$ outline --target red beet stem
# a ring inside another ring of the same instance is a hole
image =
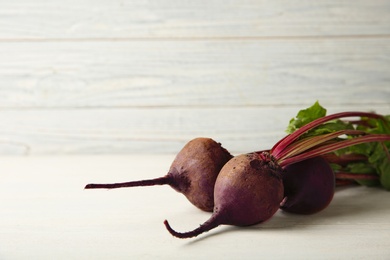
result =
[[[335,183],[336,187],[340,187],[352,185],[357,183],[356,182],[352,180],[340,179],[336,179]]]
[[[369,135],[357,137],[352,139],[340,141],[338,142],[325,145],[319,147],[302,153],[298,155],[283,160],[279,163],[282,168],[290,164],[325,154],[344,148],[355,145],[363,143],[371,142],[375,142],[390,141],[390,135],[386,134],[369,134]]]
[[[336,119],[347,117],[359,117],[378,118],[386,121],[384,117],[380,115],[374,113],[362,112],[358,112],[352,111],[350,112],[345,112],[337,113],[322,117],[315,120],[303,126],[291,134],[282,139],[281,141],[275,144],[271,150],[271,154],[276,158],[280,158],[280,153],[282,153],[285,148],[297,139],[302,135],[311,129],[326,122]]]
[[[160,185],[169,184],[171,180],[171,179],[168,175],[166,176],[153,179],[144,180],[127,182],[120,183],[100,184],[87,184],[84,189],[108,189],[121,188],[128,187],[147,186]]]
[[[301,153],[311,148],[324,143],[333,139],[341,135],[362,135],[367,134],[363,131],[357,130],[342,130],[334,132],[327,134],[325,134],[317,136],[310,137],[300,140],[289,146],[281,152],[279,154],[278,160],[282,160],[293,156]]]
[[[209,220],[204,223],[197,228],[191,231],[187,232],[178,232],[171,228],[171,227],[167,220],[164,221],[164,224],[168,231],[174,236],[180,238],[188,238],[195,237],[216,227],[220,225],[221,224],[219,220],[218,214],[215,214],[211,216]]]
[[[323,155],[324,156],[322,157],[328,161],[328,163],[332,163],[337,164],[341,166],[345,166],[349,164],[350,163],[356,162],[367,161],[368,159],[366,155],[358,154],[354,153],[348,154],[344,154],[339,156],[333,153],[330,153]]]
[[[339,179],[344,179],[361,180],[378,180],[379,178],[379,176],[375,174],[359,174],[347,172],[336,172],[335,175],[336,178]]]

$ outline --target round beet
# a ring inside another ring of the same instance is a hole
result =
[[[265,154],[251,153],[233,157],[221,170],[215,183],[214,196],[214,212],[210,219],[193,231],[183,233],[177,232],[171,228],[168,222],[164,221],[165,226],[172,235],[181,238],[186,238],[193,237],[210,230],[222,224],[240,226],[245,226],[257,224],[267,220],[275,214],[283,197],[283,185],[281,173],[281,168],[267,156],[262,156]]]
[[[168,173],[162,177],[154,179],[120,183],[104,184],[89,184],[84,188],[89,189],[103,188],[108,189],[128,187],[144,186],[161,185],[168,184],[177,191],[185,195],[190,202],[197,207],[205,211],[212,211],[214,206],[213,193],[214,195],[214,185],[219,172],[226,162],[227,162],[233,157],[226,149],[222,147],[220,143],[215,142],[213,139],[200,137],[192,140],[187,143],[177,155],[172,163]]]
[[[280,207],[283,211],[299,214],[314,214],[326,208],[330,203],[334,195],[335,185],[335,179],[333,171],[327,161],[321,157],[313,157],[315,158],[308,159],[286,166],[283,173],[284,195],[285,197]]]

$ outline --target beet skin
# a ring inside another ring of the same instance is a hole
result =
[[[214,202],[215,204],[213,214],[209,220],[196,229],[192,231],[181,233],[172,229],[167,221],[164,221],[165,226],[172,235],[181,238],[186,238],[193,237],[210,230],[222,224],[240,226],[248,226],[263,222],[272,217],[278,209],[279,205],[283,198],[283,185],[281,173],[281,168],[268,157],[255,153],[241,155],[234,157],[224,165],[216,180],[214,192]]]
[[[282,203],[280,208],[287,212],[299,214],[313,214],[322,210],[328,206],[333,199],[335,187],[335,179],[333,171],[327,161],[321,157],[316,157],[285,166],[283,174],[284,192],[285,198]]]
[[[214,203],[214,187],[216,179],[221,169],[233,156],[217,142],[210,138],[199,137],[192,140],[187,143],[176,156],[168,172],[165,176],[158,178],[120,183],[102,184],[90,184],[86,185],[85,189],[110,189],[128,187],[134,187],[160,185],[168,184],[177,191],[185,195],[190,202],[197,207],[205,211],[213,211]]]

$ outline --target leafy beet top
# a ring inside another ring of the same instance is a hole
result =
[[[385,116],[373,113],[357,112],[343,112],[326,116],[326,110],[317,102],[312,106],[298,112],[297,116],[291,120],[287,128],[287,133],[290,134],[280,141],[272,148],[271,152],[279,161],[283,166],[288,165],[301,160],[321,155],[325,157],[330,164],[338,179],[352,179],[360,184],[369,186],[376,185],[380,185],[390,191],[390,115]],[[340,118],[352,118],[347,121]]]

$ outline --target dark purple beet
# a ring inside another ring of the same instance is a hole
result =
[[[213,198],[215,181],[221,169],[232,157],[230,153],[218,143],[209,138],[195,138],[187,143],[177,155],[172,163],[168,173],[162,177],[154,179],[120,183],[104,184],[90,184],[86,185],[85,189],[92,189],[101,188],[108,189],[128,187],[144,186],[161,185],[168,184],[177,191],[185,195],[190,202],[199,208],[205,211],[212,211],[214,206],[214,200]]]
[[[174,230],[170,227],[169,223],[165,219],[164,223],[169,232],[173,235],[180,238],[188,238],[193,237],[210,230],[220,225],[248,226],[263,222],[273,216],[278,209],[279,205],[283,198],[283,185],[281,173],[282,169],[265,154],[252,153],[237,156],[232,158],[221,170],[216,180],[214,192],[214,200],[215,204],[213,213],[209,220],[196,229],[192,231],[181,233]]]
[[[334,195],[335,185],[335,176],[328,162],[323,157],[315,157],[310,159],[309,159],[292,164],[285,167],[283,174],[284,194],[285,198],[281,204],[280,208],[284,211],[299,214],[314,214],[326,208],[330,203]]]

